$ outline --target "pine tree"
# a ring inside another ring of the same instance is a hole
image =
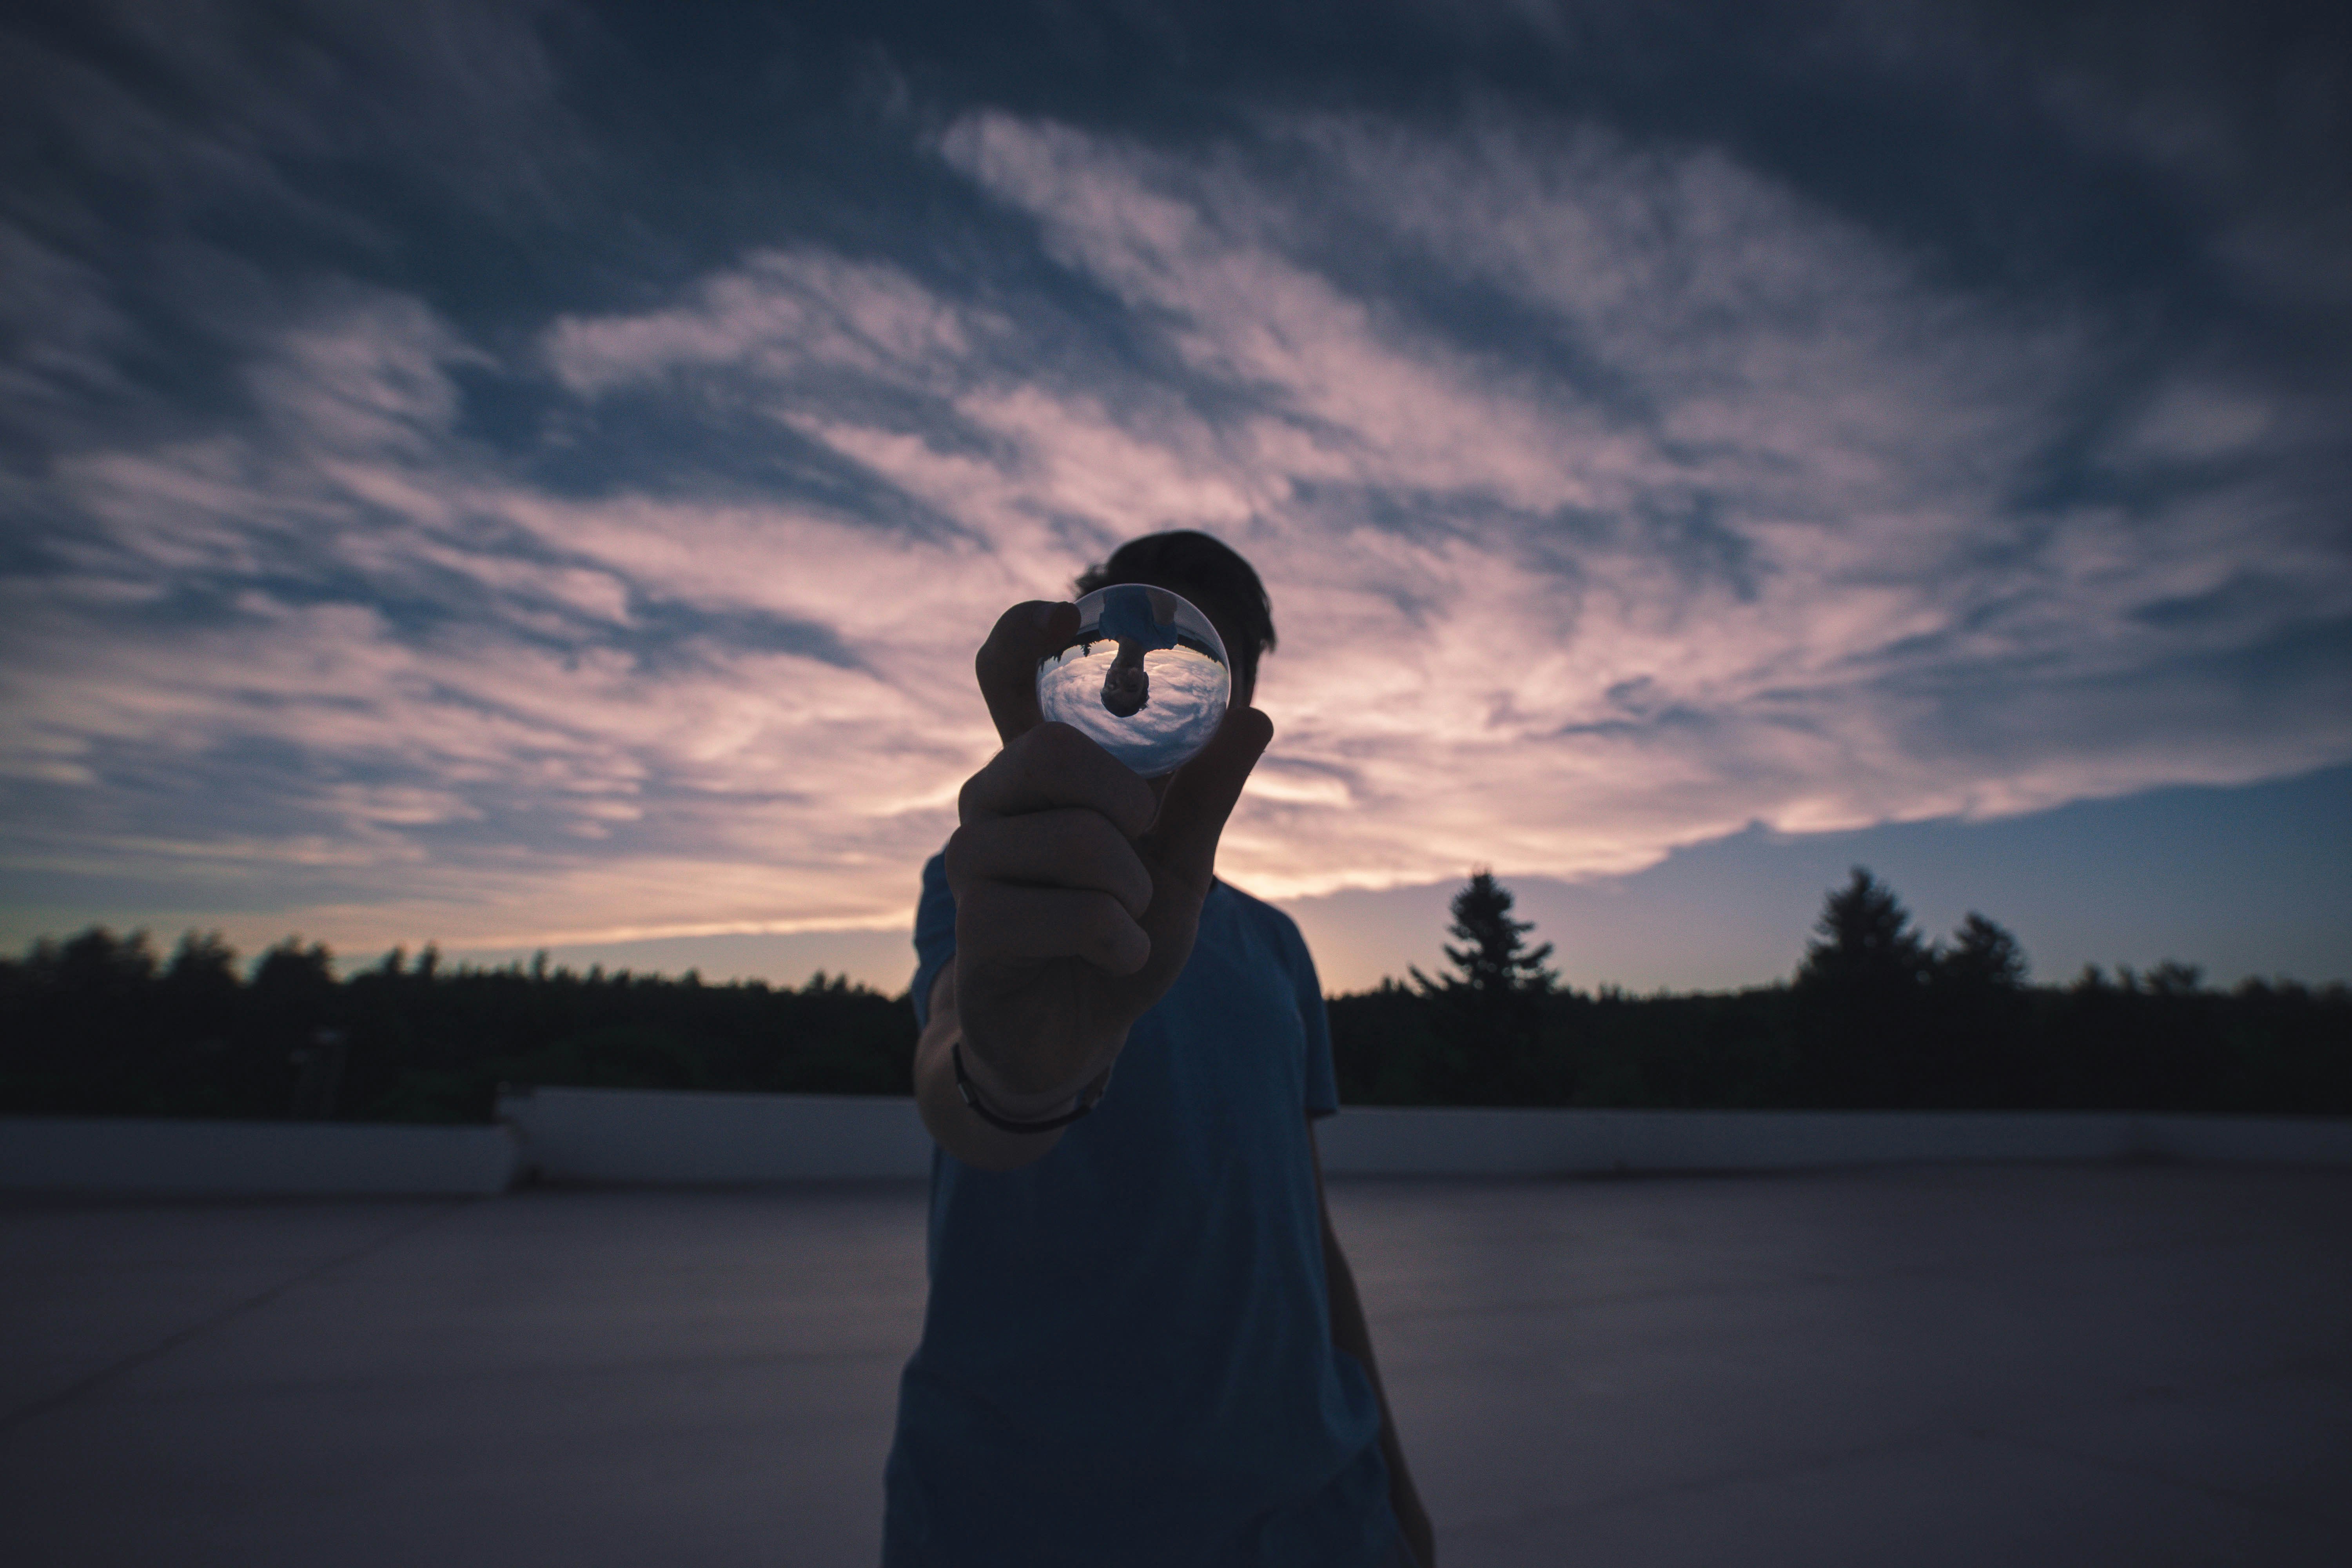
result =
[[[1938,977],[1966,988],[2014,991],[2023,988],[2029,970],[2025,953],[2012,934],[1994,921],[1972,910],[1955,933],[1953,945],[1937,955]]]
[[[1513,1103],[1534,1074],[1543,1006],[1556,978],[1543,964],[1553,950],[1549,943],[1529,951],[1524,939],[1532,923],[1512,919],[1513,896],[1482,867],[1453,899],[1450,932],[1464,944],[1444,948],[1455,971],[1435,980],[1415,968],[1411,973],[1420,994],[1428,1003],[1439,1050],[1427,1064],[1423,1080],[1435,1099],[1458,1103]]]
[[[1549,942],[1531,951],[1525,947],[1525,938],[1534,923],[1513,919],[1514,894],[1496,881],[1489,868],[1479,868],[1452,901],[1450,932],[1466,945],[1444,948],[1447,957],[1460,973],[1434,982],[1416,969],[1412,972],[1423,991],[1466,991],[1475,994],[1500,996],[1549,992],[1558,977],[1543,964],[1554,949]]]
[[[1830,893],[1797,977],[1800,986],[1827,986],[1872,992],[1909,990],[1925,983],[1935,963],[1932,952],[1911,927],[1910,917],[1891,889],[1862,867],[1854,867],[1848,886]]]
[[[1927,983],[1935,969],[1935,953],[1917,933],[1894,891],[1858,866],[1845,887],[1830,892],[1795,982],[1807,1017],[1802,1033],[1806,1071],[1819,1104],[1879,1107],[1915,1103],[1936,1093],[1923,1081],[1937,1076],[1941,1050],[1931,1039]]]

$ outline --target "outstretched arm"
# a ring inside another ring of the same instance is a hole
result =
[[[973,1116],[954,1082],[953,1050],[981,1101],[1006,1121],[1051,1120],[1110,1068],[1131,1024],[1164,994],[1183,968],[1195,940],[1221,833],[1251,770],[1271,737],[1271,723],[1254,709],[1231,709],[1210,744],[1175,773],[1148,784],[1074,728],[1043,721],[1034,683],[1038,659],[1076,629],[1075,605],[1032,603],[1006,611],[976,660],[976,674],[1004,748],[964,785],[943,865],[955,904],[955,958],[930,999],[934,1010],[918,1047],[915,1084],[926,1123],[942,1147],[986,1170],[1009,1170],[1040,1158],[1058,1142],[1050,1132],[1002,1132]]]
[[[1420,1500],[1404,1457],[1380,1375],[1361,1304],[1350,1269],[1332,1227],[1323,1187],[1319,1156],[1310,1121],[1309,1141],[1314,1155],[1332,1336],[1335,1345],[1360,1361],[1370,1381],[1381,1413],[1381,1446],[1391,1479],[1391,1504],[1421,1568],[1434,1568],[1433,1528]]]

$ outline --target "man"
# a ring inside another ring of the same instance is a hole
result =
[[[1172,625],[1176,612],[1173,600],[1164,592],[1129,585],[1107,588],[1098,628],[1118,644],[1115,660],[1106,674],[1101,696],[1104,708],[1120,718],[1132,717],[1149,703],[1149,676],[1144,663],[1147,652],[1176,647],[1179,639]]]
[[[1006,611],[976,660],[980,684],[1004,749],[962,788],[960,829],[927,868],[917,925],[918,1106],[935,1141],[926,1330],[903,1377],[898,1432],[887,1471],[886,1567],[1114,1568],[1163,1564],[1312,1568],[1431,1568],[1432,1537],[1389,1417],[1355,1286],[1325,1207],[1311,1119],[1337,1110],[1327,1022],[1311,960],[1288,918],[1213,879],[1222,829],[1273,730],[1251,701],[1258,659],[1276,641],[1265,590],[1245,561],[1207,535],[1174,531],[1132,542],[1079,581],[1078,591],[1137,583],[1182,595],[1210,616],[1233,659],[1235,701],[1210,745],[1170,777],[1147,783],[1068,726],[1042,724],[1034,689],[1036,664],[1076,629],[1075,606],[1034,602]]]

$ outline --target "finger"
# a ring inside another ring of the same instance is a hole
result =
[[[1150,960],[1151,940],[1118,900],[1105,893],[982,882],[971,889],[968,900],[959,902],[956,917],[959,963],[1007,960],[1034,961],[1076,957],[1113,975],[1133,974]]]
[[[1083,808],[1065,808],[1003,817],[987,817],[958,829],[946,847],[948,881],[961,899],[966,889],[984,881],[1108,893],[1139,921],[1152,898],[1152,880],[1130,840],[1099,813]]]
[[[1128,837],[1140,837],[1152,821],[1156,802],[1150,785],[1094,742],[1067,724],[1040,724],[1009,742],[997,757],[965,783],[959,800],[960,821],[966,823],[1066,807],[1082,807],[1097,813]]]
[[[1206,880],[1222,832],[1253,769],[1270,742],[1274,726],[1263,711],[1247,708],[1231,710],[1208,746],[1180,769],[1163,798],[1150,838],[1163,858],[1187,874]]]
[[[1008,745],[1043,721],[1035,693],[1037,668],[1041,660],[1060,649],[1077,628],[1077,613],[1075,604],[1034,600],[1013,606],[1003,614],[975,658],[975,674],[1002,743]]]

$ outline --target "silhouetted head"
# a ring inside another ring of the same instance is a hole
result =
[[[1105,709],[1119,718],[1131,718],[1149,703],[1149,676],[1143,662],[1144,650],[1130,644],[1122,644],[1118,657],[1106,673],[1101,697]]]
[[[1103,563],[1091,567],[1076,581],[1079,595],[1126,583],[1162,587],[1178,594],[1202,610],[1215,626],[1231,659],[1236,704],[1245,706],[1252,700],[1258,660],[1276,645],[1268,596],[1256,573],[1243,557],[1217,539],[1195,531],[1172,531],[1143,536],[1124,544]]]

